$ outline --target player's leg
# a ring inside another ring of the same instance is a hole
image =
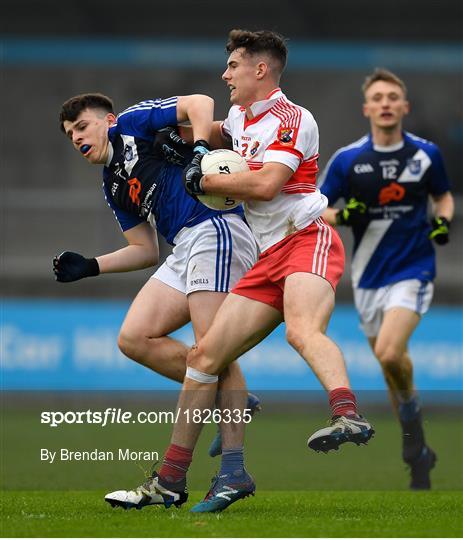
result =
[[[186,359],[188,348],[183,344],[167,335],[187,323],[190,319],[188,302],[185,294],[155,278],[151,278],[140,291],[130,307],[121,329],[118,342],[120,348],[126,355],[149,368],[163,375],[179,382],[183,380],[186,368]],[[164,498],[156,493],[151,484],[153,480],[150,476],[142,485],[132,490],[117,490],[106,495],[105,500],[114,507],[119,506],[126,509],[133,508],[140,508],[153,504],[165,504]]]
[[[413,373],[413,366],[408,351],[408,342],[420,319],[418,314],[406,308],[400,307],[391,307],[384,315],[377,337],[369,341],[373,346],[373,351],[381,366],[390,392],[394,407],[398,412],[399,404],[410,400],[414,396]]]
[[[410,488],[415,489],[429,489],[431,485],[429,472],[434,466],[436,459],[435,453],[426,444],[420,407],[413,381],[413,369],[412,362],[407,349],[409,340],[420,320],[420,316],[415,312],[405,307],[392,307],[386,311],[377,337],[374,343],[374,353],[381,365],[390,393],[393,405],[398,415],[402,430],[402,458],[411,467],[411,481]]]
[[[209,329],[203,338],[190,351],[187,358],[187,372],[182,391],[182,395],[186,401],[189,397],[185,390],[190,387],[195,390],[203,390],[203,394],[196,399],[205,403],[200,409],[208,409],[214,398],[219,374],[233,361],[265,338],[282,320],[281,313],[277,310],[266,304],[230,292],[219,309]],[[193,424],[181,426],[177,423],[174,427],[173,441],[188,445],[193,448],[199,432]],[[202,377],[195,375],[195,371],[209,376],[216,379],[213,384],[197,381]],[[186,406],[181,408],[186,411]]]
[[[140,291],[134,300],[127,314],[120,331],[118,342],[119,347],[125,355],[160,374],[182,383],[185,373],[186,357],[189,349],[182,343],[167,335],[186,324],[190,319],[188,302],[184,293],[155,278],[151,278]]]
[[[246,383],[238,363],[231,363],[220,375],[216,400],[215,404],[218,409],[226,411],[241,410],[246,409],[252,417],[260,408],[260,401],[258,397],[246,391]],[[196,343],[202,338],[211,324],[217,310],[225,298],[226,294],[208,291],[198,291],[188,295],[191,317]],[[209,448],[209,455],[213,457],[222,454],[222,446],[226,448],[227,459],[231,460],[234,456],[230,454],[232,450],[243,446],[244,434],[244,422],[230,422],[227,415],[226,422],[219,422],[217,433]]]
[[[245,380],[241,371],[239,364],[233,362],[220,373],[218,385],[218,394],[221,398],[216,403],[219,409],[224,410],[232,411],[236,409],[243,411],[247,402],[247,393]],[[194,330],[196,344],[200,341],[210,327],[214,317],[223,301],[224,301],[227,293],[220,293],[208,291],[199,291],[193,293],[188,296],[192,325]],[[227,448],[237,448],[243,446],[244,434],[244,422],[230,422],[222,425],[223,446]]]
[[[238,363],[233,361],[219,374],[218,391],[214,406],[216,406],[221,418],[232,418],[232,420],[221,424],[216,438],[221,441],[221,464],[217,477],[227,488],[220,489],[215,495],[214,501],[210,497],[192,509],[193,512],[208,512],[225,509],[230,501],[221,497],[222,491],[229,497],[230,485],[230,478],[241,487],[235,494],[242,498],[255,491],[255,485],[252,479],[245,469],[244,462],[244,439],[245,425],[243,417],[248,395],[245,381]],[[196,341],[198,343],[211,325],[213,318],[226,295],[221,293],[202,291],[188,295],[190,310]]]
[[[202,423],[192,421],[195,413],[195,418],[200,414],[213,408],[218,384],[218,375],[235,359],[266,337],[281,321],[281,315],[279,311],[263,303],[230,293],[219,309],[208,332],[189,353],[187,361],[188,367],[178,405],[180,412],[177,422],[174,426],[171,444],[165,456],[162,468],[159,472],[161,478],[160,493],[165,486],[172,493],[172,483],[163,480],[169,476],[180,480],[180,472],[185,466],[185,456],[188,451],[192,452],[202,428]],[[195,508],[196,512],[219,510],[214,505],[221,502],[221,509],[252,492],[253,488],[252,479],[247,479],[243,488],[243,478],[238,478],[236,485],[229,481],[226,486],[215,482],[209,498]],[[226,499],[216,495],[226,488],[231,490]]]
[[[334,305],[334,292],[329,282],[315,274],[296,272],[286,278],[284,292],[284,305],[287,339],[292,346],[306,361],[329,394],[330,404],[334,421],[332,427],[320,430],[310,437],[308,443],[310,448],[325,451],[338,448],[339,444],[346,442],[366,443],[374,432],[367,421],[358,416],[355,396],[351,391],[343,357],[339,348],[325,333]]]

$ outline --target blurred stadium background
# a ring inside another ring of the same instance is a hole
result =
[[[224,46],[230,28],[273,29],[289,37],[289,64],[281,85],[290,98],[312,111],[320,127],[320,168],[336,149],[362,136],[369,128],[361,113],[361,82],[375,66],[384,66],[398,73],[408,85],[412,111],[405,123],[405,128],[441,146],[456,197],[456,216],[452,225],[450,245],[438,251],[438,274],[434,304],[413,342],[419,384],[429,389],[462,389],[462,321],[463,151],[462,4],[459,0],[392,0],[383,6],[366,0],[331,0],[321,3],[276,0],[223,2],[178,0],[160,4],[140,0],[63,3],[51,0],[32,3],[21,0],[5,0],[2,5],[3,78],[2,93],[2,186],[1,204],[3,246],[1,259],[2,305],[2,372],[4,389],[131,388],[169,387],[122,357],[116,349],[117,329],[131,300],[152,271],[103,276],[66,285],[55,283],[51,270],[52,256],[66,249],[93,256],[119,248],[125,242],[102,195],[100,171],[81,160],[58,129],[58,115],[62,102],[72,95],[95,90],[113,97],[117,111],[145,98],[202,92],[216,98],[216,118],[223,118],[228,109],[228,92],[220,77],[226,62]],[[280,386],[317,388],[300,359],[284,344],[282,331],[242,362],[252,387],[271,389]],[[340,303],[330,330],[346,352],[356,385],[366,389],[383,388],[381,374],[361,335],[351,303],[350,276],[347,270],[337,295]],[[348,251],[351,244],[348,232],[343,235]],[[162,259],[170,250],[162,243]],[[180,337],[192,341],[187,329]],[[282,357],[288,369],[281,372]]]

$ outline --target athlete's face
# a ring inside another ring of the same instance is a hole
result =
[[[76,120],[72,122],[67,120],[62,123],[67,136],[72,142],[74,147],[92,164],[104,164],[108,156],[108,128],[115,122],[115,116],[100,109],[86,109],[79,114]]]
[[[266,65],[254,57],[246,54],[244,48],[238,48],[231,53],[228,60],[226,70],[221,77],[226,83],[230,91],[230,100],[233,105],[239,105],[245,107],[256,101],[256,95],[258,91],[258,82],[262,77],[262,66]]]
[[[402,119],[409,111],[409,104],[401,87],[395,83],[384,81],[376,81],[365,91],[365,102],[363,106],[363,113],[370,121],[373,127],[387,130],[391,130],[401,126]]]

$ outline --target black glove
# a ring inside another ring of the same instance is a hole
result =
[[[201,161],[204,155],[199,153],[194,156],[192,160],[183,171],[183,181],[185,189],[190,196],[197,200],[197,195],[201,195],[205,193],[204,192],[201,187],[201,179],[203,175],[201,168]]]
[[[210,151],[209,144],[203,140],[199,140],[194,143],[193,149],[194,155],[192,160],[185,168],[183,172],[183,181],[185,189],[190,196],[197,200],[197,195],[202,195],[204,192],[201,187],[201,179],[203,175],[201,168],[201,161],[204,155]]]
[[[178,166],[185,167],[185,166],[191,158],[192,149],[173,127],[167,127],[157,131],[153,146],[154,153],[158,156],[170,163]]]
[[[439,245],[446,245],[449,241],[449,236],[450,222],[444,217],[436,217],[431,220],[432,231],[429,234],[429,238],[434,241]]]
[[[59,282],[72,282],[87,277],[96,276],[100,274],[100,269],[97,260],[93,258],[88,259],[77,253],[66,251],[60,255],[53,258],[53,271],[55,275],[55,279]]]
[[[336,224],[339,225],[351,226],[355,224],[364,219],[367,208],[366,204],[353,198],[350,198],[347,204],[343,209],[339,210],[336,214]]]
[[[198,154],[198,153],[203,155],[209,152],[210,152],[210,147],[207,141],[203,140],[196,140],[193,146],[193,150],[194,154]]]

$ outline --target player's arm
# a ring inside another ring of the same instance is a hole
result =
[[[232,149],[232,140],[230,136],[223,130],[223,121],[214,121],[212,127],[211,135],[210,140],[210,145],[212,149],[219,149],[223,148],[228,149]]]
[[[208,193],[212,193],[224,195],[243,200],[250,200],[271,201],[281,190],[281,189],[294,173],[290,167],[282,163],[276,162],[266,162],[260,170],[235,173],[225,175],[221,174],[216,174],[204,175],[200,180],[200,192],[195,194]]]
[[[337,224],[337,215],[340,209],[329,207],[323,212],[322,216],[326,221],[326,222],[332,226],[336,226]]]
[[[111,273],[132,271],[149,267],[159,263],[159,249],[156,232],[147,222],[143,222],[128,230],[123,233],[128,243],[124,248],[107,254],[92,258],[87,258],[77,253],[66,251],[53,259],[53,269],[57,282],[71,282],[87,277],[97,276],[101,273]]]
[[[331,226],[351,226],[364,220],[366,216],[367,208],[366,204],[358,198],[349,196],[347,189],[348,182],[348,178],[342,167],[342,155],[335,153],[330,159],[325,169],[320,176],[319,181],[319,186],[321,193],[327,197],[329,206],[324,212],[322,216]],[[347,201],[344,207],[340,208],[334,208],[333,206],[339,198],[343,198]]]
[[[232,149],[232,141],[230,136],[229,136],[223,131],[222,127],[223,121],[214,121],[212,125],[211,134],[209,140],[209,146],[213,149],[219,149],[223,148]],[[180,125],[176,127],[179,134],[187,143],[192,145],[194,142],[193,130],[191,125]]]
[[[200,94],[185,96],[179,96],[177,103],[177,123],[189,121],[191,125],[191,132],[185,129],[180,131],[181,136],[186,140],[194,144],[199,141],[204,142],[209,142],[211,135],[214,111],[214,100],[208,96]]]
[[[452,221],[454,214],[454,199],[450,191],[444,193],[439,195],[431,195],[433,206],[433,213],[434,217],[443,217],[449,221]]]
[[[449,242],[449,234],[450,224],[453,218],[454,212],[454,200],[450,191],[447,191],[442,194],[436,195],[431,195],[434,216],[431,222],[432,230],[429,237],[441,246]]]
[[[101,273],[125,272],[147,268],[156,265],[159,261],[159,249],[156,231],[152,228],[148,222],[144,222],[122,233],[127,241],[128,245],[121,249],[111,253],[96,257]]]

